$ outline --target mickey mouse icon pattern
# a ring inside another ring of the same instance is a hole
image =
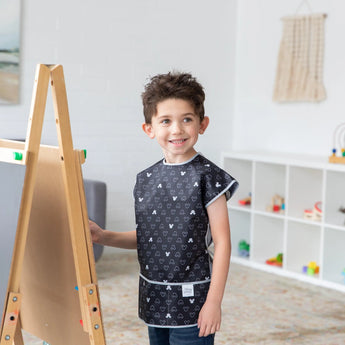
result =
[[[206,299],[211,276],[210,259],[205,239],[209,229],[206,207],[221,195],[225,193],[227,200],[231,197],[238,185],[237,181],[231,176],[198,153],[188,162],[181,164],[167,164],[162,160],[137,175],[137,180],[134,190],[137,233],[138,260],[140,265],[139,300],[139,315],[147,324],[165,327],[172,327],[191,326],[197,324],[198,314]]]

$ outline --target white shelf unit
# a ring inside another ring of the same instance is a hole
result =
[[[222,167],[238,180],[240,185],[238,190],[229,204],[229,213],[232,237],[232,245],[233,249],[232,260],[238,263],[345,292],[345,277],[341,274],[345,268],[345,214],[339,211],[340,207],[345,207],[345,165],[337,164],[329,164],[327,157],[304,156],[291,154],[248,152],[226,152],[222,154]],[[267,206],[271,203],[272,197],[277,194],[283,196],[285,203],[285,211],[277,212],[267,211]],[[322,216],[320,220],[304,219],[304,209],[313,209],[316,202],[321,202],[322,208]],[[303,272],[303,267],[312,261],[316,262],[320,268],[320,273],[310,276]],[[241,240],[245,240],[250,246],[250,255],[246,258],[238,256],[238,245]],[[283,253],[283,266],[279,267],[266,264],[266,260],[275,257],[279,253]],[[247,197],[252,196],[251,205],[241,206],[238,201]]]

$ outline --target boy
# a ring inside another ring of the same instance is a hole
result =
[[[231,197],[238,185],[236,180],[194,150],[199,134],[203,134],[208,126],[209,118],[204,115],[204,102],[205,96],[202,86],[188,73],[168,73],[153,77],[142,94],[145,122],[142,126],[145,133],[152,139],[156,139],[163,151],[164,159],[138,174],[134,192],[136,221],[137,227],[135,231],[125,232],[112,232],[99,228],[95,223],[89,222],[93,241],[101,244],[137,250],[140,267],[139,298],[139,317],[148,325],[150,345],[181,345],[214,344],[214,333],[219,330],[221,321],[221,304],[228,273],[231,250],[230,231],[226,201]],[[214,255],[210,256],[209,245],[214,242]]]

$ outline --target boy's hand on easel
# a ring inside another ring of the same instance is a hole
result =
[[[100,227],[94,222],[90,220],[89,221],[89,226],[91,234],[91,237],[93,242],[98,244],[102,244],[103,233],[103,229]]]

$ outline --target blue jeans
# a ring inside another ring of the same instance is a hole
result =
[[[150,345],[214,345],[214,336],[216,335],[212,334],[206,337],[198,337],[199,331],[197,326],[192,327],[180,328],[165,328],[153,327],[149,326],[148,329]]]

